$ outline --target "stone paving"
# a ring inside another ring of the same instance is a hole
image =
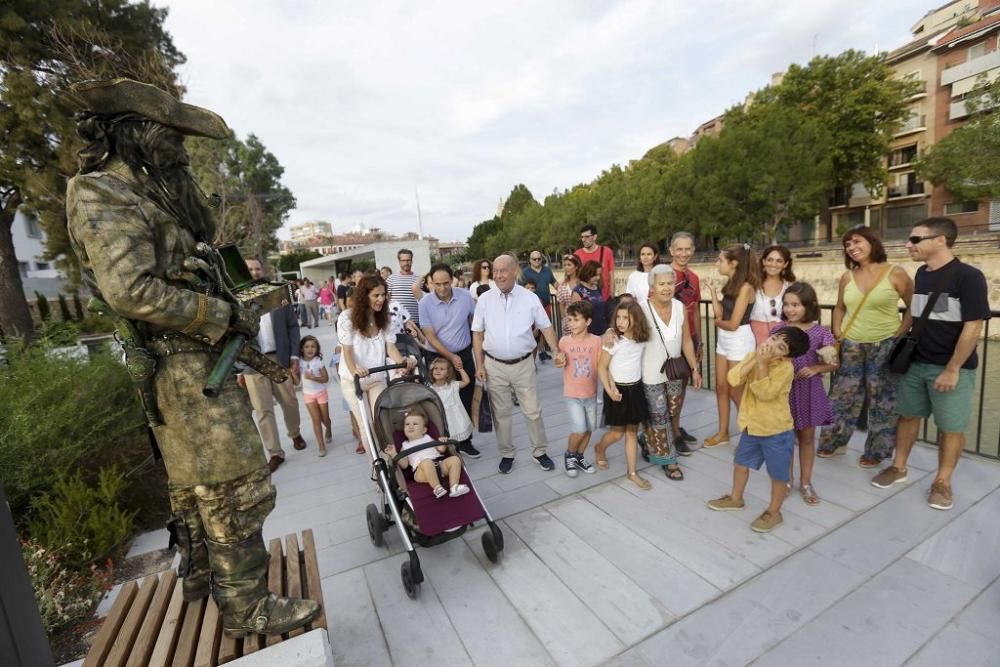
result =
[[[610,469],[570,480],[561,470],[542,472],[525,450],[525,427],[516,413],[513,432],[520,451],[512,473],[500,476],[494,435],[477,433],[474,441],[484,454],[466,467],[505,535],[506,548],[499,565],[490,564],[482,552],[479,527],[442,546],[418,550],[426,579],[416,601],[407,598],[398,575],[404,549],[394,527],[386,535],[386,547],[373,547],[366,532],[365,505],[377,500],[367,458],[357,455],[336,385],[331,391],[335,439],[328,456],[319,459],[304,407],[302,431],[310,446],[300,453],[287,446],[287,461],[274,475],[279,500],[264,529],[266,539],[312,527],[315,533],[332,643],[338,665],[797,665],[998,664],[1000,612],[1000,465],[978,458],[964,457],[955,478],[955,510],[942,512],[927,508],[925,496],[936,461],[935,449],[918,445],[912,456],[909,483],[883,491],[868,484],[873,472],[857,468],[858,436],[848,456],[817,461],[814,483],[823,503],[810,508],[794,493],[783,510],[785,523],[770,535],[753,534],[748,523],[766,507],[770,485],[764,473],[751,475],[746,512],[712,513],[704,502],[729,490],[734,442],[681,459],[686,480],[671,482],[654,466],[645,471],[653,490],[641,491],[625,479],[622,445],[609,450]],[[561,373],[546,363],[538,374],[551,455],[559,467],[569,424],[561,399]],[[700,438],[715,432],[715,400],[710,392],[691,392],[685,407],[683,425]],[[167,545],[164,532],[139,536],[132,554]],[[333,348],[332,328],[318,330],[324,350]]]

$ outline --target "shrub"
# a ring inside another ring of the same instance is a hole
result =
[[[74,309],[77,321],[82,321],[86,318],[86,313],[82,304],[80,296],[78,292],[74,292],[72,297]]]
[[[84,317],[79,324],[81,333],[87,334],[108,333],[114,331],[114,324],[113,320],[103,315],[89,314]]]
[[[39,314],[40,319],[44,321],[49,319],[51,314],[49,304],[47,299],[42,293],[35,291],[36,300],[36,304]]]
[[[52,358],[43,345],[25,346],[14,344],[7,349],[7,367],[0,367],[0,473],[4,482],[13,514],[22,517],[28,508],[30,496],[51,488],[63,472],[94,460],[103,466],[120,459],[125,448],[145,457],[148,452],[143,426],[143,417],[132,382],[124,367],[108,353],[99,353],[88,358]]]
[[[79,339],[80,329],[79,325],[69,320],[60,321],[53,319],[48,319],[43,321],[37,330],[37,337],[44,346],[53,347],[72,346],[77,344]]]
[[[58,296],[58,300],[60,313],[60,317],[63,322],[70,322],[74,320],[70,312],[68,303],[64,295],[60,293]]]
[[[109,571],[93,566],[86,572],[82,573],[73,571],[65,566],[58,551],[46,548],[32,541],[21,541],[23,555],[32,584],[36,601],[45,630],[49,633],[85,620],[89,617],[94,607],[106,591],[111,589]]]
[[[31,517],[28,524],[28,532],[32,539],[50,549],[58,548],[70,568],[80,570],[96,562],[115,556],[130,536],[136,511],[122,511],[118,499],[127,486],[126,480],[116,466],[100,470],[95,484],[88,484],[81,470],[57,480],[51,492],[33,497]]]

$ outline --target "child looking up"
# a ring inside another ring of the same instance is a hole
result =
[[[576,477],[579,471],[591,474],[595,472],[594,467],[585,460],[584,453],[589,443],[592,431],[597,427],[596,407],[597,401],[598,367],[602,339],[588,331],[592,319],[593,307],[589,301],[577,301],[569,304],[566,309],[566,323],[570,334],[559,338],[558,349],[565,354],[561,364],[557,361],[555,366],[564,368],[564,398],[570,418],[570,432],[564,459],[566,475]]]
[[[639,425],[648,418],[648,409],[641,380],[643,345],[650,337],[646,318],[637,304],[632,301],[617,306],[614,312],[614,327],[620,337],[611,348],[603,346],[598,365],[600,378],[605,389],[604,400],[604,412],[609,429],[594,448],[598,467],[605,469],[608,465],[605,454],[608,447],[624,437],[628,479],[641,489],[648,490],[653,485],[637,474],[637,433]]]
[[[432,362],[429,370],[433,388],[438,394],[444,406],[450,437],[454,440],[470,445],[461,451],[472,458],[478,458],[482,455],[471,445],[472,422],[461,401],[459,391],[469,385],[470,378],[464,369],[456,369],[450,361],[443,357],[438,357]]]
[[[798,327],[786,327],[771,336],[728,372],[728,381],[733,387],[747,386],[738,411],[738,424],[742,433],[734,458],[733,487],[731,493],[708,502],[709,508],[719,511],[736,511],[745,509],[743,494],[748,481],[750,468],[757,470],[766,462],[768,475],[771,479],[771,497],[769,506],[750,526],[756,532],[770,532],[784,521],[779,510],[788,493],[786,488],[795,445],[794,425],[789,402],[789,396],[794,376],[792,360],[806,353],[809,348],[809,336]]]
[[[468,493],[470,489],[467,485],[459,483],[462,469],[462,463],[460,457],[456,455],[445,456],[448,447],[443,444],[438,446],[419,450],[399,461],[399,468],[413,467],[415,481],[430,485],[436,498],[440,498],[446,495],[457,497]],[[407,438],[402,444],[402,452],[420,445],[434,442],[433,438],[427,434],[428,417],[422,410],[413,409],[404,418],[404,434]],[[397,451],[393,444],[384,449],[389,456],[396,457]],[[450,493],[441,484],[442,475],[447,477],[450,489]],[[449,438],[441,437],[441,442],[447,442]]]
[[[325,445],[332,442],[332,430],[328,404],[328,396],[327,385],[329,378],[327,370],[324,365],[319,343],[316,337],[310,335],[302,338],[300,342],[300,351],[303,400],[312,420],[314,432],[319,449],[318,456],[325,457],[327,452]],[[324,437],[323,433],[324,426],[326,433]]]
[[[819,498],[812,485],[811,478],[816,454],[815,447],[815,433],[817,427],[831,424],[833,420],[832,406],[822,381],[822,374],[836,370],[836,363],[827,363],[822,357],[836,359],[833,334],[818,322],[820,311],[816,293],[808,283],[797,282],[788,286],[784,292],[782,310],[782,322],[775,324],[771,330],[772,334],[786,327],[797,327],[806,333],[809,339],[809,350],[792,361],[795,374],[789,399],[799,453],[800,469],[800,494],[807,505],[819,504]],[[788,487],[791,488],[795,476],[791,470]]]

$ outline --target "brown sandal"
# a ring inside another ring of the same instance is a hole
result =
[[[807,505],[813,506],[819,504],[820,499],[816,493],[812,484],[807,484],[800,487],[800,493],[803,500]]]
[[[652,486],[651,482],[639,476],[638,473],[629,473],[627,476],[629,480],[633,482],[636,486],[643,490],[650,490]]]

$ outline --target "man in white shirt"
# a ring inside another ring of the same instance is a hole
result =
[[[307,316],[306,323],[307,328],[315,327],[319,325],[319,307],[318,300],[319,290],[315,284],[307,278],[302,285],[302,294],[303,302]]]
[[[299,405],[291,376],[284,383],[275,383],[266,376],[247,368],[238,378],[239,382],[246,387],[257,419],[258,430],[268,453],[270,470],[274,472],[284,461],[285,454],[281,446],[276,420],[274,403],[276,399],[281,408],[287,432],[296,450],[305,449],[306,443],[300,433],[300,420]],[[262,316],[257,341],[259,351],[296,374],[298,370],[298,350],[300,341],[299,326],[294,313],[293,306],[289,305]],[[245,262],[253,278],[258,279],[264,277],[263,265],[257,258],[247,258]]]
[[[399,271],[390,275],[387,281],[387,290],[391,299],[396,301],[406,308],[419,327],[418,301],[415,295],[414,288],[415,283],[419,284],[422,277],[412,272],[413,252],[404,248],[397,251],[397,259],[399,263]]]
[[[512,468],[515,452],[512,439],[512,393],[516,395],[526,422],[535,460],[545,471],[554,470],[554,465],[546,452],[546,438],[539,405],[533,352],[536,346],[532,328],[537,326],[553,351],[559,349],[551,323],[536,294],[515,283],[519,265],[511,255],[501,255],[493,263],[493,278],[498,289],[486,291],[477,302],[472,323],[473,346],[477,367],[476,376],[487,385],[501,458],[498,471],[506,475]],[[563,361],[561,352],[555,356],[558,363]]]

